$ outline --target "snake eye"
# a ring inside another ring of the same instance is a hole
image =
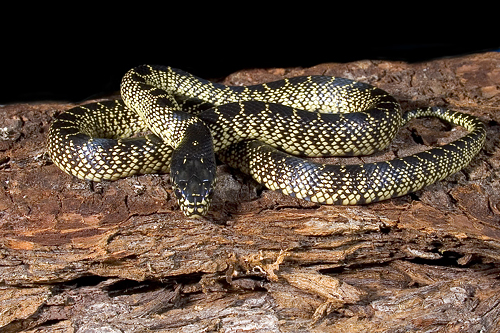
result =
[[[174,194],[178,200],[179,199],[180,199],[182,195],[182,193],[180,189],[178,188],[174,188]]]

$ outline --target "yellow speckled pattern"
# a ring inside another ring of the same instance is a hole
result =
[[[247,87],[225,86],[202,79],[180,70],[168,67],[143,65],[130,70],[122,79],[121,92],[123,100],[111,101],[78,106],[61,114],[51,126],[48,139],[48,150],[53,162],[66,172],[83,179],[98,181],[103,179],[114,180],[138,173],[168,172],[171,155],[188,136],[195,137],[186,149],[186,154],[208,142],[221,160],[243,171],[272,190],[279,190],[288,195],[325,204],[363,204],[403,195],[442,179],[466,166],[482,147],[485,139],[485,126],[474,116],[439,108],[425,108],[401,114],[399,103],[384,91],[370,85],[342,78],[319,76],[298,77]],[[417,154],[389,161],[357,165],[321,165],[288,154],[302,156],[347,156],[371,154],[388,146],[401,126],[411,119],[424,116],[437,117],[469,129],[469,134],[449,144]],[[188,215],[204,215],[210,202],[210,197],[200,199],[206,207],[197,211],[190,208],[182,209]],[[197,132],[186,134],[193,125],[209,129],[210,134],[197,138]],[[148,131],[154,133],[143,137],[130,138],[134,133]],[[181,207],[189,206],[189,197],[183,201],[179,200]]]
[[[79,178],[95,181],[110,180],[115,180],[135,174],[140,174],[166,172],[169,170],[170,157],[173,149],[153,134],[136,138],[130,138],[133,134],[149,130],[136,113],[125,107],[123,101],[117,100],[89,104],[75,107],[59,115],[49,130],[47,149],[52,160],[62,170]]]
[[[469,134],[451,143],[409,156],[388,161],[353,165],[328,165],[315,163],[286,154],[264,143],[254,140],[241,142],[219,152],[219,157],[232,167],[237,168],[250,175],[258,182],[273,190],[278,190],[287,195],[324,204],[337,204],[346,205],[365,204],[404,195],[413,192],[442,179],[458,171],[467,165],[483,145],[485,137],[484,125],[476,118],[469,115],[440,108],[417,109],[405,114],[405,121],[416,117],[433,116],[464,126],[469,130]]]

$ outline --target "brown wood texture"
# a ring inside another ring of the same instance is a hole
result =
[[[224,83],[238,85],[259,83],[293,76],[319,74],[347,77],[376,85],[397,97],[404,110],[435,104],[479,116],[487,126],[487,142],[481,153],[463,170],[434,185],[404,197],[365,206],[322,206],[281,195],[262,188],[245,176],[224,166],[218,167],[219,180],[211,213],[204,219],[186,219],[175,204],[168,175],[145,175],[112,182],[89,183],[62,173],[48,158],[44,147],[48,128],[54,116],[73,105],[46,102],[0,106],[0,332],[437,332],[500,332],[500,53],[487,53],[415,64],[380,61],[322,64],[311,68],[259,69],[237,72],[224,79]],[[401,130],[393,144],[381,154],[355,159],[327,159],[338,163],[384,160],[448,142],[465,133],[459,128],[453,128],[435,119],[416,120]]]

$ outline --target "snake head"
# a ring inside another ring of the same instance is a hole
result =
[[[193,160],[187,159],[183,164],[184,168],[175,172],[175,174],[171,174],[174,193],[177,199],[179,205],[184,214],[188,217],[198,217],[206,215],[210,206],[211,201],[215,184],[215,168],[212,170],[208,169],[204,163],[198,160]]]
[[[188,217],[198,217],[206,215],[210,206],[212,196],[216,180],[216,164],[214,152],[211,144],[213,140],[203,145],[199,140],[184,142],[175,149],[173,153],[170,167],[170,171],[173,189],[179,205],[184,214]]]

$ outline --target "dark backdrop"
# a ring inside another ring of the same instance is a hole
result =
[[[135,26],[133,20],[125,20],[128,25],[125,32],[120,25],[120,21],[104,30],[99,27],[99,17],[91,22],[87,19],[73,18],[64,22],[53,19],[47,27],[47,21],[38,19],[26,32],[5,33],[6,37],[2,43],[1,59],[3,64],[1,81],[0,104],[29,101],[59,100],[77,102],[92,98],[104,96],[118,91],[121,76],[130,68],[145,63],[169,65],[180,68],[207,79],[219,79],[237,70],[248,68],[311,66],[325,62],[347,62],[364,59],[398,60],[415,62],[479,52],[498,50],[500,43],[495,39],[477,39],[470,30],[466,39],[463,33],[439,34],[423,32],[419,29],[405,30],[390,22],[383,26],[376,25],[367,30],[362,25],[355,29],[335,26],[336,21],[308,21],[306,30],[300,24],[306,24],[298,19],[292,28],[277,23],[269,28],[265,26],[254,28],[257,19],[253,18],[251,23],[245,21],[219,22],[198,20],[198,24],[190,30],[189,20],[178,26],[175,22],[161,21],[156,22],[154,33],[150,33],[147,26]],[[244,30],[227,26],[246,26]]]

